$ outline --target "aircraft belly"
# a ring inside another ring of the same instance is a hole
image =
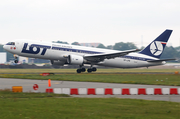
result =
[[[103,60],[105,61],[101,64],[104,66],[114,67],[121,68],[136,68],[137,66],[137,62],[134,61],[134,60],[122,58],[114,58],[116,59],[111,59]]]
[[[150,63],[146,61],[136,60],[132,59],[120,58],[117,58],[113,59],[109,59],[102,61],[104,62],[99,63],[99,65],[111,67],[122,68],[131,68],[146,67],[160,65],[162,65],[162,63]]]
[[[50,59],[53,60],[59,60],[63,58],[63,54],[66,54],[64,52],[60,51],[55,51],[49,50],[49,52],[48,50],[46,55],[45,53],[45,57]]]

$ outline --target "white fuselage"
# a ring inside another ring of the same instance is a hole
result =
[[[16,54],[20,56],[36,58],[51,60],[55,60],[64,61],[64,63],[67,59],[67,56],[70,55],[76,55],[83,56],[86,54],[97,54],[110,53],[114,53],[118,52],[117,50],[113,50],[97,48],[87,47],[81,46],[71,45],[56,43],[47,42],[27,41],[20,40],[18,41],[14,41],[15,43],[15,45],[4,45],[4,49],[11,53]],[[111,67],[124,68],[129,68],[146,67],[160,65],[165,64],[165,62],[147,62],[147,60],[157,60],[157,58],[138,53],[128,53],[130,54],[121,57],[117,57],[112,59],[107,59],[92,65],[98,65]]]

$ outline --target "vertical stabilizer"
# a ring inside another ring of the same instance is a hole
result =
[[[153,41],[145,48],[141,51],[139,53],[143,54],[157,58],[160,58],[161,55],[164,50],[165,47],[167,42],[168,42],[168,40],[172,32],[172,30],[166,30]]]

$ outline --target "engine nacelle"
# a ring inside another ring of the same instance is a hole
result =
[[[69,55],[67,61],[68,64],[78,65],[82,65],[83,64],[83,60],[84,60],[82,56],[74,55]]]
[[[51,64],[54,65],[58,65],[62,66],[66,63],[64,61],[56,60],[51,60]]]

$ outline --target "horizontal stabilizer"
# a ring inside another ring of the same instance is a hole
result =
[[[148,62],[158,62],[167,61],[176,60],[178,59],[161,59],[159,60],[148,60]]]

